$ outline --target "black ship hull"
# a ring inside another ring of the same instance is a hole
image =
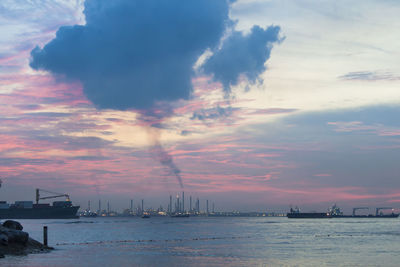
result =
[[[350,215],[331,215],[328,213],[288,213],[287,216],[289,218],[304,219],[308,219],[329,218],[398,218],[400,214],[395,214],[375,215],[354,215],[356,216]]]
[[[78,218],[77,213],[79,206],[63,207],[57,207],[52,206],[48,207],[44,207],[24,208],[16,208],[0,209],[0,219],[69,219]]]
[[[292,212],[294,213],[287,213],[287,217],[290,218],[308,219],[321,218],[331,218],[331,216],[327,213],[309,212],[311,213]]]
[[[331,217],[333,218],[398,218],[400,214],[396,214],[392,213],[394,214],[375,215],[342,215],[335,215]]]

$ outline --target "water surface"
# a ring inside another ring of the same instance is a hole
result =
[[[276,217],[243,218],[211,217],[170,218],[154,217],[149,219],[135,218],[101,218],[84,218],[73,220],[19,220],[34,239],[42,241],[42,227],[47,224],[49,231],[49,244],[56,249],[49,253],[24,256],[8,256],[0,261],[1,266],[140,266],[399,266],[400,258],[400,219],[349,218],[335,219],[291,219]]]

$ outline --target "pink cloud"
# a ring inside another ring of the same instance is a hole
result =
[[[385,126],[380,124],[366,125],[362,122],[358,121],[342,122],[344,121],[339,121],[335,122],[328,122],[327,124],[335,127],[335,131],[340,132],[349,132],[362,131],[366,131],[370,132],[379,136],[400,136],[400,129]]]
[[[382,136],[400,136],[400,129],[395,129],[397,130],[383,130],[379,132],[379,135]]]
[[[268,108],[264,109],[259,109],[249,110],[247,114],[250,115],[268,115],[283,114],[295,112],[297,111],[297,109],[293,109],[277,108]]]

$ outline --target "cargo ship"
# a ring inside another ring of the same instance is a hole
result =
[[[382,207],[376,208],[376,212],[375,215],[371,214],[365,215],[359,215],[355,212],[360,209],[370,209],[367,207],[359,207],[353,208],[353,212],[352,215],[344,215],[341,211],[339,207],[335,204],[330,208],[328,212],[300,212],[299,207],[290,208],[290,212],[286,214],[288,218],[297,218],[301,219],[307,218],[311,219],[316,218],[398,218],[400,214],[394,213],[393,208],[389,207]],[[390,209],[393,211],[388,214],[384,214],[380,211]]]
[[[332,218],[398,218],[400,214],[396,213],[394,213],[394,209],[391,207],[380,207],[376,208],[376,211],[374,215],[372,214],[361,215],[357,214],[356,213],[357,210],[367,210],[370,208],[368,207],[357,207],[353,208],[353,211],[351,215],[344,215],[340,208],[335,204],[329,209],[329,213]],[[381,212],[383,210],[391,210],[391,213],[385,214]]]
[[[36,202],[34,205],[33,201],[17,201],[13,204],[9,204],[5,201],[0,201],[0,219],[67,219],[78,218],[77,213],[79,206],[73,206],[68,194],[62,194],[44,190],[42,189],[36,189]],[[45,203],[39,203],[39,200],[55,198],[59,197],[66,197],[66,201],[54,201],[52,205]],[[41,197],[40,195],[40,191],[56,195]]]
[[[288,218],[301,218],[303,219],[308,218],[312,219],[321,218],[332,218],[330,214],[326,212],[325,213],[323,212],[300,212],[299,208],[297,207],[293,208],[290,208],[290,212],[286,214]]]

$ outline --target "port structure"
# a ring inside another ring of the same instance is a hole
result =
[[[356,216],[356,212],[357,210],[366,209],[370,209],[367,207],[356,207],[354,208],[353,209],[352,216]]]
[[[64,194],[50,191],[42,189],[37,188],[36,191],[36,204],[40,203],[39,202],[39,200],[49,199],[61,197],[66,197],[66,201],[70,201],[70,198],[68,194]],[[56,194],[52,196],[40,197],[40,192],[44,192],[50,194]]]
[[[376,209],[376,216],[379,216],[379,211],[382,210],[390,210],[388,209],[393,210],[393,208],[391,207],[379,207],[377,208]]]

